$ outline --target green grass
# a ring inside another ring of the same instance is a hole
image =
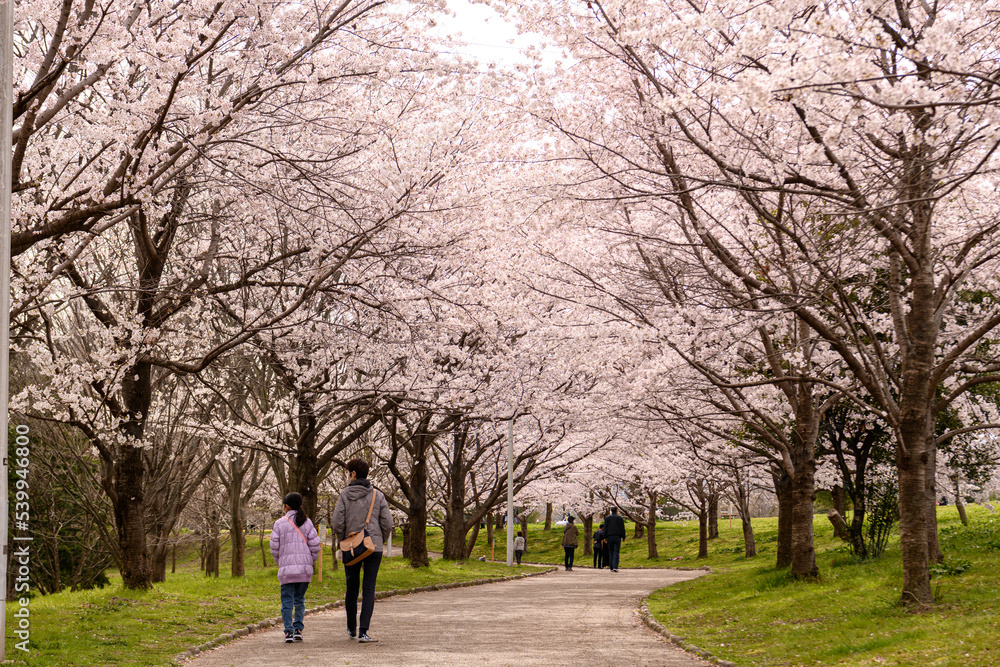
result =
[[[900,607],[901,565],[898,544],[894,544],[880,561],[859,563],[833,536],[825,517],[817,517],[817,558],[822,577],[816,582],[795,581],[787,572],[774,570],[773,551],[749,560],[726,552],[729,545],[740,541],[736,531],[726,532],[710,548],[714,574],[658,591],[649,600],[650,610],[667,629],[723,658],[743,666],[844,665],[941,665],[971,667],[1000,665],[1000,657],[995,638],[1000,635],[1000,615],[996,603],[998,583],[997,553],[981,535],[1000,532],[1000,519],[973,507],[971,528],[961,527],[953,507],[939,508],[942,547],[949,563],[966,561],[972,566],[957,575],[934,576],[933,586],[939,604],[917,613]],[[760,521],[762,529],[774,521]]]
[[[17,600],[7,602],[6,657],[17,665],[46,666],[116,667],[166,665],[179,652],[255,622],[281,615],[276,566],[262,567],[255,536],[248,539],[247,577],[235,580],[228,573],[228,553],[223,552],[223,571],[217,580],[200,573],[197,554],[185,553],[178,560],[178,573],[167,575],[167,581],[146,592],[125,591],[116,575],[113,585],[97,590],[33,597],[30,603],[30,650],[27,654],[14,648]],[[404,589],[440,583],[506,576],[511,572],[504,566],[472,561],[465,563],[435,561],[429,568],[414,569],[399,557],[383,560],[378,577],[378,590]],[[345,587],[343,570],[330,571],[330,552],[326,551],[323,583],[314,577],[306,596],[307,608],[344,598]]]

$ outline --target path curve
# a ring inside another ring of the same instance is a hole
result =
[[[641,599],[655,589],[700,576],[704,572],[655,569],[622,570],[616,574],[606,570],[577,569],[506,582],[387,598],[376,603],[370,634],[380,641],[363,645],[347,639],[345,613],[342,608],[307,616],[303,643],[284,644],[281,628],[259,632],[203,654],[184,664],[190,667],[300,667],[304,665],[370,665],[378,667],[442,667],[480,664],[502,666],[561,666],[592,664],[658,667],[701,667],[709,663],[682,651],[643,625],[637,611]]]

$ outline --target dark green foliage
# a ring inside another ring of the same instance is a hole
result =
[[[81,457],[71,458],[55,457],[52,448],[56,445],[30,435],[27,478],[29,494],[28,531],[19,531],[14,512],[15,481],[21,478],[13,464],[8,470],[11,514],[9,518],[11,535],[26,534],[32,536],[30,593],[52,594],[66,588],[79,590],[105,586],[110,582],[105,572],[114,562],[105,537],[113,530],[108,508],[99,490],[91,488],[95,471],[88,469],[95,464]],[[16,432],[10,428],[10,446],[14,447]]]
[[[899,516],[898,483],[894,475],[872,475],[866,483],[866,495],[869,506],[865,519],[863,531],[863,540],[867,559],[878,559],[884,552]]]
[[[932,577],[947,575],[960,575],[972,569],[972,564],[969,560],[961,559],[949,560],[943,563],[932,565],[930,569]]]

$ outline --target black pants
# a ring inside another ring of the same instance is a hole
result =
[[[516,560],[518,565],[522,564],[521,563],[521,559],[525,551],[521,550],[515,550],[514,555],[515,553]]]
[[[608,564],[612,570],[617,571],[619,562],[621,542],[621,538],[617,536],[607,538],[609,554],[609,559]]]
[[[600,569],[606,565],[604,555],[604,551],[602,546],[595,546],[593,552],[593,557],[594,567]]]
[[[572,568],[574,560],[574,555],[576,547],[570,546],[564,546],[565,554],[565,560],[564,558],[565,567],[567,570]]]
[[[360,562],[349,566],[345,564],[346,587],[345,610],[346,608],[348,630],[354,633],[358,630],[363,634],[369,629],[374,607],[377,575],[382,557],[382,552],[375,552]],[[357,603],[359,588],[361,588],[362,598],[360,628],[357,624]],[[363,589],[361,574],[363,568]]]

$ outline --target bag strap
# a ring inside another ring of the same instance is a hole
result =
[[[308,547],[308,539],[304,535],[296,524],[286,515],[284,518],[290,523],[295,530],[300,536]]]
[[[369,508],[364,525],[360,530],[349,534],[350,535],[355,535],[361,532],[367,528],[373,509],[376,496],[376,491],[373,486],[372,497]]]
[[[370,519],[373,509],[376,496],[376,491],[373,487],[372,497],[369,509],[366,518],[365,525],[365,529],[370,521]]]

